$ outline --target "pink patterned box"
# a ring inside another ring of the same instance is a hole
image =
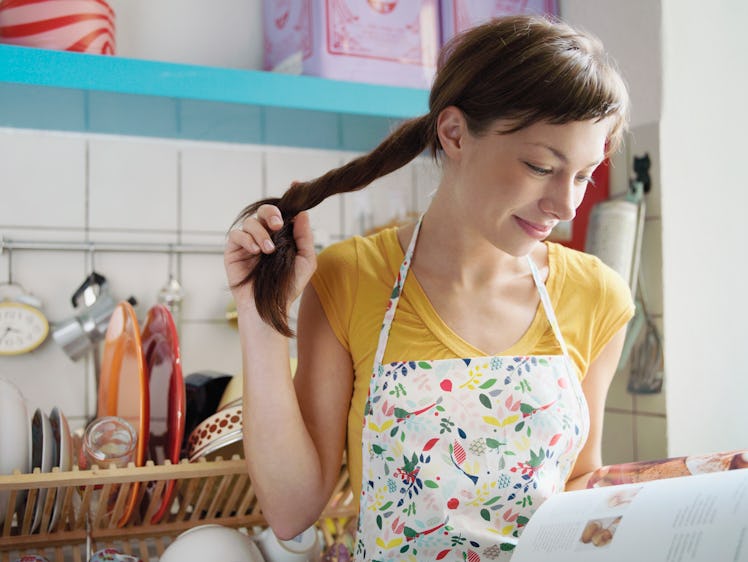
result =
[[[461,31],[484,22],[493,17],[528,13],[558,16],[558,0],[441,0],[441,22],[442,44]]]
[[[438,0],[264,0],[265,69],[308,74],[332,79],[429,89],[434,74],[439,45],[439,25]]]

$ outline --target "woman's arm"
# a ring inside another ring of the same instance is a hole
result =
[[[605,404],[608,389],[617,369],[625,338],[626,326],[624,326],[613,337],[603,349],[599,356],[591,363],[586,376],[582,382],[582,388],[588,404],[590,415],[590,429],[588,438],[577,459],[571,474],[566,484],[566,490],[582,489],[586,487],[587,481],[591,473],[602,465],[601,445]]]
[[[242,344],[245,354],[244,441],[248,470],[265,517],[280,539],[290,539],[314,523],[326,505],[339,474],[346,435],[346,426],[353,385],[353,377],[350,356],[336,338],[325,316],[315,290],[309,285],[302,298],[297,329],[298,365],[294,379],[290,377],[287,340],[265,324],[252,323]]]
[[[314,290],[308,283],[316,267],[316,258],[307,212],[294,218],[294,238],[298,249],[294,265],[294,279],[287,306],[303,291],[298,324],[298,364],[295,379],[290,374],[288,339],[261,319],[255,306],[252,284],[239,284],[257,263],[260,253],[273,253],[273,247],[264,245],[270,240],[269,232],[283,225],[278,208],[266,205],[258,210],[257,216],[246,219],[240,229],[230,231],[224,255],[227,276],[237,307],[244,382],[243,401],[243,434],[246,463],[259,503],[268,522],[281,539],[292,538],[317,520],[329,497],[340,469],[352,384],[351,357],[334,336]]]

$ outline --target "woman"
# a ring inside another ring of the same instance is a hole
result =
[[[261,201],[245,208],[229,236],[225,253],[227,275],[237,304],[244,365],[245,447],[248,468],[266,519],[280,537],[290,538],[317,520],[333,488],[347,441],[347,460],[360,510],[356,554],[359,560],[508,559],[527,520],[542,501],[555,492],[584,486],[588,475],[601,465],[600,443],[605,396],[621,352],[626,324],[634,310],[627,284],[596,258],[543,241],[559,221],[572,220],[597,166],[618,141],[626,120],[628,100],[625,85],[595,40],[562,24],[521,16],[495,20],[456,37],[441,54],[427,115],[406,122],[374,151],[313,181],[292,185],[282,198]],[[419,223],[337,243],[315,257],[307,210],[334,193],[356,190],[409,162],[428,147],[442,164],[442,179],[431,204]],[[287,309],[301,295],[296,378],[289,376]]]

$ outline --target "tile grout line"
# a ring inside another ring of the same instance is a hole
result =
[[[663,413],[643,411],[628,410],[624,408],[612,407],[605,407],[605,412],[607,413],[622,414],[638,416],[655,418],[659,418],[666,419],[667,415]]]

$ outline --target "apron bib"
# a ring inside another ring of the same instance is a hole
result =
[[[384,366],[382,361],[394,315],[411,261],[422,221],[418,221],[399,272],[383,322],[364,414],[362,465],[362,487],[355,554],[357,561],[386,561],[467,560],[471,562],[509,559],[524,525],[543,500],[562,489],[587,435],[590,420],[586,402],[556,321],[547,291],[531,258],[527,258],[544,309],[559,344],[560,355],[503,356],[393,362]]]

